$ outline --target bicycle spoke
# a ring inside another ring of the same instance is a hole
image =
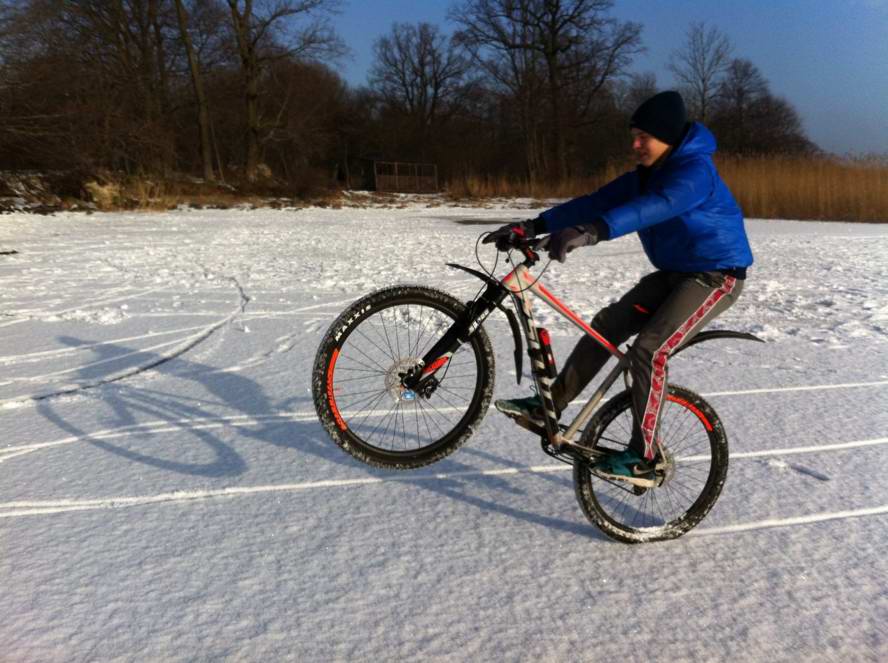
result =
[[[420,312],[418,326],[418,334],[416,339],[415,344],[411,349],[411,356],[421,358],[421,356],[418,352],[420,342],[422,337],[424,334],[424,328],[422,323],[422,319],[424,311],[424,307],[420,307]]]
[[[452,401],[446,398],[442,392],[449,390],[444,389],[439,386],[439,388],[436,394],[437,397],[451,407],[455,409],[460,409],[462,406],[455,405]],[[458,394],[454,394],[458,398],[462,398]]]
[[[372,395],[356,401],[348,402],[340,407],[340,412],[344,412],[355,411],[359,413],[363,411],[362,406],[366,403],[374,402],[374,405],[380,401],[385,396],[386,392],[385,390],[378,390],[373,392],[376,396]]]
[[[432,417],[427,415],[426,418],[426,423],[430,422],[435,425],[439,432],[445,432],[441,428],[436,419]],[[425,406],[424,406],[421,401],[415,401],[420,403],[420,407],[425,414]],[[429,408],[436,413],[438,411],[432,406]],[[439,413],[438,414],[440,416],[444,416]],[[429,406],[431,404],[425,403]]]
[[[367,370],[375,372],[378,375],[383,375],[388,371],[358,348],[357,350],[380,368],[378,371],[364,363],[352,357],[340,355],[344,359],[355,363]],[[342,370],[348,370],[347,366],[346,368]],[[355,371],[360,369],[351,369]],[[336,370],[339,370],[338,366]]]
[[[372,439],[384,422],[386,425],[383,435],[385,438],[385,433],[388,429],[389,421],[392,415],[397,409],[398,403],[395,403],[373,430],[368,436],[368,439]]]
[[[438,389],[464,401],[467,400],[464,394],[459,393],[450,388],[446,387],[442,384],[443,385],[439,385]],[[467,391],[472,394],[475,389],[467,387],[464,388],[456,387],[457,390],[462,391]],[[468,402],[466,402],[467,406]]]
[[[410,313],[410,306],[408,303],[407,308],[407,322],[406,326],[407,338],[407,343],[408,355],[412,348],[411,336]]]
[[[396,359],[390,348],[388,352],[378,344],[362,332],[360,328],[356,328],[354,332],[362,337],[369,343],[393,361]]]
[[[421,390],[409,391],[403,387],[403,377],[439,341],[459,317],[462,304],[456,300],[449,302],[438,293],[405,294],[393,292],[390,302],[368,303],[371,312],[364,317],[352,318],[346,325],[347,333],[340,343],[334,378],[328,378],[327,387],[333,386],[332,398],[327,400],[337,408],[332,413],[344,425],[343,434],[352,437],[352,446],[345,448],[370,451],[381,464],[389,463],[378,452],[402,454],[408,465],[418,453],[435,446],[443,440],[452,440],[454,432],[465,430],[469,417],[476,421],[484,412],[478,406],[483,395],[480,389],[487,381],[487,362],[481,351],[489,352],[489,343],[483,333],[459,346],[437,373],[437,382],[431,394],[423,396]],[[358,312],[368,309],[355,307]]]
[[[393,322],[393,333],[395,340],[396,345],[397,357],[402,357],[400,349],[400,342],[397,321],[398,323],[398,315],[396,311]],[[408,319],[409,321],[409,314]]]
[[[430,439],[434,439],[434,435],[432,434],[431,429],[429,425],[429,418],[426,414],[423,406],[421,401],[415,401],[419,408],[423,413],[423,423],[424,423]]]
[[[703,515],[710,508],[718,493],[711,494],[710,480],[717,468],[715,428],[700,413],[692,402],[696,396],[686,396],[680,390],[676,400],[667,400],[659,416],[657,435],[665,454],[666,474],[660,475],[661,485],[639,489],[618,480],[608,480],[587,470],[581,474],[591,489],[590,494],[583,491],[578,494],[591,496],[591,503],[581,496],[581,500],[615,529],[607,532],[621,540],[668,538],[682,534],[677,524],[683,523],[695,509],[703,509]],[[594,440],[583,439],[584,443],[600,450],[625,449],[632,436],[633,420],[629,395],[624,395],[610,407],[613,412],[596,428]],[[634,533],[632,539],[623,539],[623,535],[615,532]],[[706,412],[704,403],[700,410]],[[683,458],[694,459],[688,463]]]
[[[383,391],[372,403],[372,404],[368,409],[363,418],[354,425],[353,428],[357,428],[363,425],[372,413],[375,407],[382,399],[387,393]]]
[[[379,314],[379,318],[381,323],[384,336],[392,356],[394,359],[398,359],[399,355],[395,353],[394,349],[392,346],[390,337],[388,331],[388,326],[386,321],[385,313],[389,311],[384,311]]]
[[[375,375],[355,377],[354,378],[336,379],[334,384],[338,387],[341,384],[350,382],[359,381],[374,380],[379,381],[379,375],[375,373]]]

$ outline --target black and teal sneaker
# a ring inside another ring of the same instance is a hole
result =
[[[601,458],[592,465],[592,469],[600,474],[617,478],[652,478],[654,474],[655,463],[644,459],[641,455],[629,448],[619,452],[613,452]]]
[[[494,405],[497,410],[510,417],[517,419],[525,419],[539,426],[545,426],[545,417],[543,404],[541,399],[537,394],[529,397],[512,399],[503,399],[495,401]]]

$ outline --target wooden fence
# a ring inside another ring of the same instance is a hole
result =
[[[377,191],[415,193],[434,193],[438,191],[437,168],[435,164],[429,164],[398,162],[388,162],[376,161],[374,165],[375,186]]]

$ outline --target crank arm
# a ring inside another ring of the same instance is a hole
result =
[[[655,479],[648,479],[641,477],[629,477],[621,475],[613,475],[591,470],[594,475],[602,479],[609,481],[618,481],[630,484],[634,486],[645,488],[654,488],[659,486],[660,482]]]

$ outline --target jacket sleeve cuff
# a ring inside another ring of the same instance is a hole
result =
[[[532,228],[535,235],[545,234],[549,232],[548,225],[546,221],[541,215],[532,220]]]
[[[597,233],[598,241],[604,241],[610,239],[610,230],[608,225],[601,217],[597,217],[590,225],[594,227]]]

